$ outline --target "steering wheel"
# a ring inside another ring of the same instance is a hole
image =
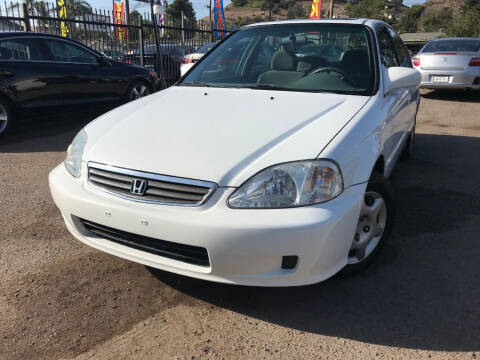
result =
[[[329,72],[334,72],[344,77],[346,76],[346,73],[342,70],[340,68],[332,67],[320,67],[322,68],[318,68],[309,73],[309,75],[312,75],[321,73],[326,72],[331,73]]]

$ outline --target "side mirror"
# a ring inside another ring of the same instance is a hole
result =
[[[384,94],[385,96],[389,94],[391,90],[402,88],[419,87],[421,80],[421,76],[420,72],[416,70],[411,68],[401,67],[391,67],[386,69],[384,79]]]

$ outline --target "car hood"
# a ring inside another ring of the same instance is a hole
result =
[[[176,86],[125,105],[102,116],[85,128],[88,138],[83,160],[160,174],[215,182],[220,186],[239,186],[255,173],[269,166],[282,162],[316,158],[322,150],[352,117],[365,105],[370,97],[335,94],[241,89],[185,87]]]

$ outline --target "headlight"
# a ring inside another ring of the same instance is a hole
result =
[[[80,177],[81,171],[81,162],[83,153],[87,140],[87,135],[84,130],[81,130],[75,137],[73,141],[67,150],[67,155],[64,163],[67,170],[71,175],[77,178]]]
[[[314,160],[285,163],[273,166],[263,170],[251,178],[233,193],[228,200],[229,206],[235,208],[278,208],[293,207],[317,204],[330,200],[338,196],[343,190],[343,179],[339,168],[334,162],[327,160]]]

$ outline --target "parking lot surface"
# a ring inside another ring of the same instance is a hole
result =
[[[210,359],[255,358],[318,359],[330,358],[349,359],[471,359],[480,358],[480,93],[424,91],[417,121],[416,147],[412,159],[399,163],[392,176],[397,198],[397,216],[392,236],[375,263],[362,273],[354,276],[339,276],[314,286],[294,288],[257,288],[228,286],[191,279],[159,271],[150,271],[143,266],[101,253],[80,243],[68,233],[49,193],[47,178],[49,171],[64,159],[66,148],[74,136],[94,115],[85,115],[56,121],[45,128],[38,124],[18,131],[0,142],[0,359],[95,359]]]

